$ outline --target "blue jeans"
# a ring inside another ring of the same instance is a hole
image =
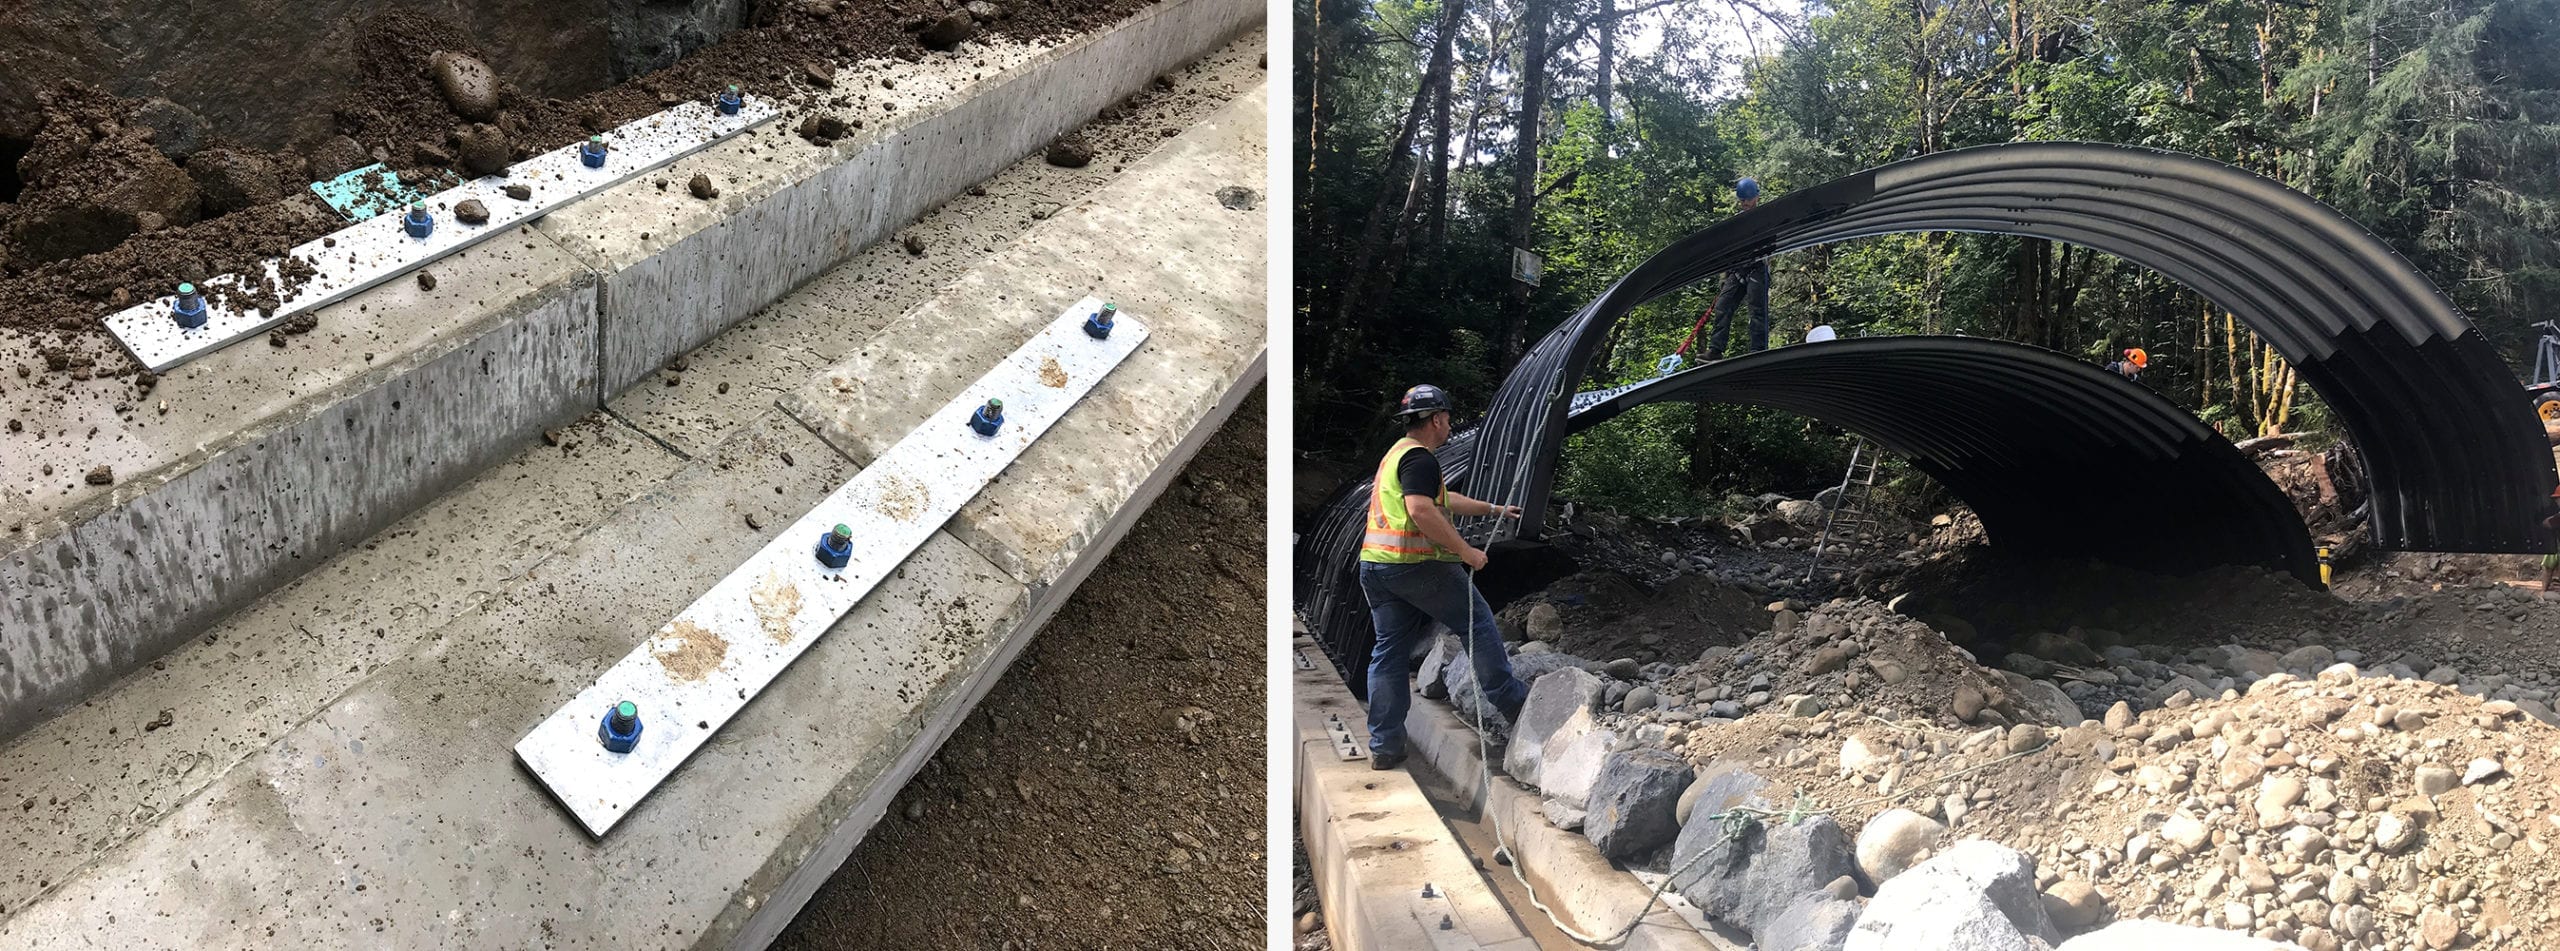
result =
[[[1368,670],[1368,725],[1373,756],[1397,756],[1403,753],[1414,654],[1427,643],[1435,621],[1453,631],[1469,631],[1476,680],[1493,706],[1507,717],[1516,717],[1528,693],[1527,686],[1514,677],[1490,606],[1474,587],[1464,564],[1455,562],[1434,561],[1411,564],[1361,563],[1358,579],[1371,609],[1376,636]]]

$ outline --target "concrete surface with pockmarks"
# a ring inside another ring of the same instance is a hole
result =
[[[844,267],[874,280],[821,306],[789,299],[686,358],[716,374],[766,381],[754,400],[702,378],[635,389],[219,624],[90,701],[0,747],[0,844],[16,849],[0,880],[0,946],[717,946],[761,940],[807,893],[793,883],[823,876],[884,804],[1115,535],[1068,568],[1058,589],[1035,593],[966,545],[942,534],[702,751],[607,841],[588,840],[506,756],[515,738],[854,470],[853,464],[771,405],[776,380],[801,381],[934,293],[935,284],[901,279],[906,252],[891,243]],[[1077,205],[1117,173],[1023,167],[984,184],[1004,205],[959,203],[916,225],[949,248],[1002,248],[1031,210]],[[1183,75],[1258,97],[1257,34]],[[1190,434],[1170,434],[1156,468],[1169,474],[1224,416],[1205,390]],[[1168,103],[1154,118],[1195,126],[1216,102]],[[766,347],[758,333],[795,336],[805,349]],[[1123,507],[1140,508],[1158,486],[1141,485]]]
[[[143,395],[125,381],[78,381],[60,402],[52,389],[0,384],[0,414],[20,422],[16,433],[1,428],[0,515],[0,739],[16,734],[158,658],[202,628],[419,507],[556,425],[577,416],[923,212],[1171,69],[1250,30],[1264,10],[1248,0],[1164,0],[1110,27],[1053,43],[1024,45],[994,38],[948,55],[867,63],[838,72],[841,107],[867,119],[862,133],[821,149],[795,136],[797,112],[432,266],[436,291],[402,278],[326,309],[314,333],[283,337],[283,359],[253,339],[171,373]],[[721,177],[718,200],[694,199],[680,183],[698,170]],[[113,469],[115,485],[93,486],[85,476],[101,463]]]
[[[1261,301],[1267,210],[1237,210],[1220,201],[1219,190],[1262,183],[1266,108],[1258,92],[1248,92],[1083,205],[1041,223],[1020,241],[971,269],[948,295],[906,314],[883,334],[781,401],[784,408],[856,460],[871,460],[974,379],[979,369],[1081,297],[1095,295],[1146,321],[1152,335],[1145,346],[1085,399],[1097,411],[1068,417],[1049,438],[1025,451],[1024,463],[963,508],[950,529],[1028,584],[1047,584],[1079,556],[1094,533],[1205,406],[1241,399],[1233,381],[1258,376],[1268,330]]]

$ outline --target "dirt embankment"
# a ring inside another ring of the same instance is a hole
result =
[[[104,337],[101,318],[128,305],[219,274],[249,272],[261,261],[345,226],[305,186],[375,162],[401,180],[427,189],[562,145],[687,100],[706,100],[729,85],[829,108],[846,127],[860,127],[859,92],[831,87],[834,69],[881,56],[914,60],[991,35],[1031,41],[1087,31],[1124,18],[1145,5],[1144,0],[834,0],[773,4],[755,25],[642,78],[570,100],[526,95],[475,56],[479,44],[449,21],[400,12],[352,24],[366,66],[359,91],[338,104],[329,117],[337,133],[301,150],[263,151],[232,144],[219,129],[164,101],[134,102],[66,83],[40,97],[45,121],[15,168],[24,185],[13,201],[0,199],[0,333],[34,338],[40,359],[18,376],[138,373]],[[234,303],[268,306],[308,271],[303,264],[280,286],[263,287]]]
[[[1107,948],[1258,949],[1264,947],[1265,816],[1264,397],[1255,392],[1038,635],[973,715],[953,735],[775,945],[784,949],[955,948],[1010,949]]]

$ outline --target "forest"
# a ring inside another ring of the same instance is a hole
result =
[[[1736,212],[1734,181],[1750,176],[1774,196],[1903,158],[1983,144],[2043,140],[2111,142],[2199,154],[2279,180],[2352,216],[2429,273],[2524,377],[2537,331],[2560,304],[2560,0],[1812,0],[1797,8],[1775,0],[1299,0],[1294,23],[1295,429],[1300,469],[1357,479],[1393,430],[1386,416],[1403,387],[1425,381],[1449,387],[1465,425],[1527,345],[1658,248]],[[2244,324],[2164,276],[2082,247],[2027,237],[1929,233],[1862,239],[1773,257],[1773,346],[1827,323],[1844,336],[1946,332],[2016,340],[2102,363],[2135,346],[2151,357],[2142,382],[2235,439],[2286,432],[2316,443],[2338,438],[2318,397]],[[1575,438],[1558,479],[1558,494],[1656,514],[1690,510],[1737,490],[1807,492],[1837,479],[1848,437],[1793,417],[1732,407],[1655,405]],[[1643,308],[1622,323],[1585,387],[1643,378],[1685,338],[1718,289],[1712,280]],[[1544,256],[1537,287],[1512,279],[1513,247]]]

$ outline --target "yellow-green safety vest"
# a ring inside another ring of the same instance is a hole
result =
[[[1457,554],[1432,542],[1416,529],[1407,506],[1405,492],[1398,473],[1398,463],[1409,450],[1426,447],[1408,436],[1395,443],[1380,464],[1374,481],[1364,538],[1359,557],[1364,562],[1395,564],[1408,564],[1429,561],[1461,561]],[[1434,501],[1445,510],[1448,504],[1448,490],[1444,482]]]

